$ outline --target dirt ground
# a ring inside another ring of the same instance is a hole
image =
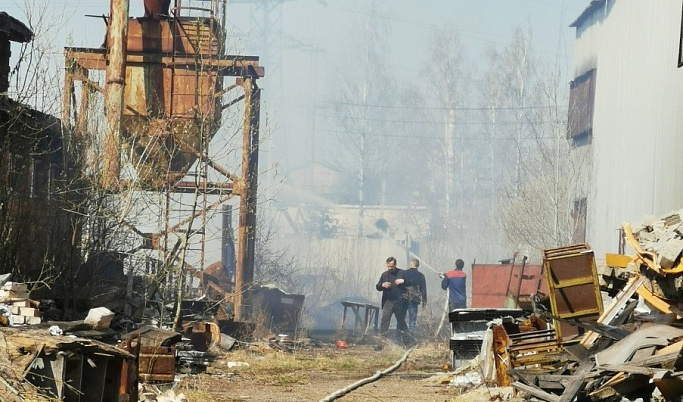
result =
[[[351,345],[345,350],[337,349],[333,343],[313,344],[285,351],[272,349],[263,344],[258,344],[221,354],[211,365],[206,373],[184,377],[176,391],[184,393],[190,402],[207,401],[317,401],[342,388],[390,367],[404,355],[406,350],[394,344],[376,342],[375,344]],[[341,397],[338,401],[425,401],[492,400],[490,392],[483,386],[467,394],[468,390],[447,386],[451,376],[443,368],[450,361],[448,345],[445,341],[440,343],[423,344],[415,347],[404,364],[394,372],[374,382],[365,385]]]

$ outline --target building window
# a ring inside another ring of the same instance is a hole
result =
[[[568,118],[568,125],[567,138],[572,140],[575,146],[580,146],[590,143],[593,129],[593,121],[595,94],[595,84],[596,70],[593,69],[578,77],[570,83],[570,94]]]
[[[575,201],[573,208],[572,215],[574,223],[574,232],[572,238],[572,243],[576,244],[579,243],[586,243],[586,232],[587,210],[587,198],[582,198]]]
[[[9,186],[8,186],[12,193],[18,193],[22,192],[25,188],[26,179],[26,167],[24,162],[24,158],[22,155],[14,154],[10,154],[9,175]]]

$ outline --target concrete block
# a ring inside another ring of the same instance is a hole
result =
[[[662,218],[666,226],[676,226],[681,223],[681,218],[677,210],[666,215]]]
[[[4,290],[0,289],[0,300],[13,299],[24,299],[28,298],[28,293],[26,292],[18,292],[10,290]]]
[[[90,310],[85,320],[85,323],[93,326],[94,329],[105,329],[109,327],[114,317],[114,313],[108,309],[104,307],[98,307]]]
[[[681,254],[683,250],[683,239],[673,239],[661,245],[658,255],[659,263],[661,267],[665,269],[669,269],[673,267],[676,262]]]
[[[11,311],[11,314],[16,315],[20,315],[20,307],[18,306],[12,306],[10,307]]]
[[[12,282],[6,282],[6,283],[2,285],[1,289],[4,290],[12,291],[17,292],[26,292],[28,291],[27,286],[25,283]]]
[[[30,300],[17,300],[12,302],[12,306],[23,307],[33,307],[33,306]]]
[[[14,325],[20,325],[25,323],[25,317],[21,315],[12,315],[12,321]]]
[[[656,241],[656,237],[654,233],[644,230],[638,233],[638,240],[640,244]]]
[[[38,317],[40,316],[40,312],[38,309],[30,307],[20,307],[20,314],[27,317]]]
[[[41,317],[35,316],[31,316],[29,317],[25,317],[25,324],[30,325],[36,325],[41,323],[42,321]]]

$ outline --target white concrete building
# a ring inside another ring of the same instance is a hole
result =
[[[647,215],[658,215],[683,207],[683,69],[678,68],[682,2],[669,0],[593,0],[572,25],[577,30],[569,118],[569,136],[574,144],[574,158],[589,164],[590,180],[578,190],[575,205],[576,219],[586,219],[585,239],[594,249],[598,258],[602,258],[605,252],[617,252],[619,248],[619,229],[624,221],[640,221]]]

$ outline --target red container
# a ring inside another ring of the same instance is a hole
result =
[[[548,287],[545,277],[542,272],[542,266],[527,264],[524,268],[521,285],[519,275],[522,270],[522,262],[514,264],[514,268],[511,264],[476,264],[472,265],[471,286],[471,308],[505,308],[508,293],[514,296],[520,288],[519,295],[521,305],[528,299],[530,295],[539,291],[548,294]]]

